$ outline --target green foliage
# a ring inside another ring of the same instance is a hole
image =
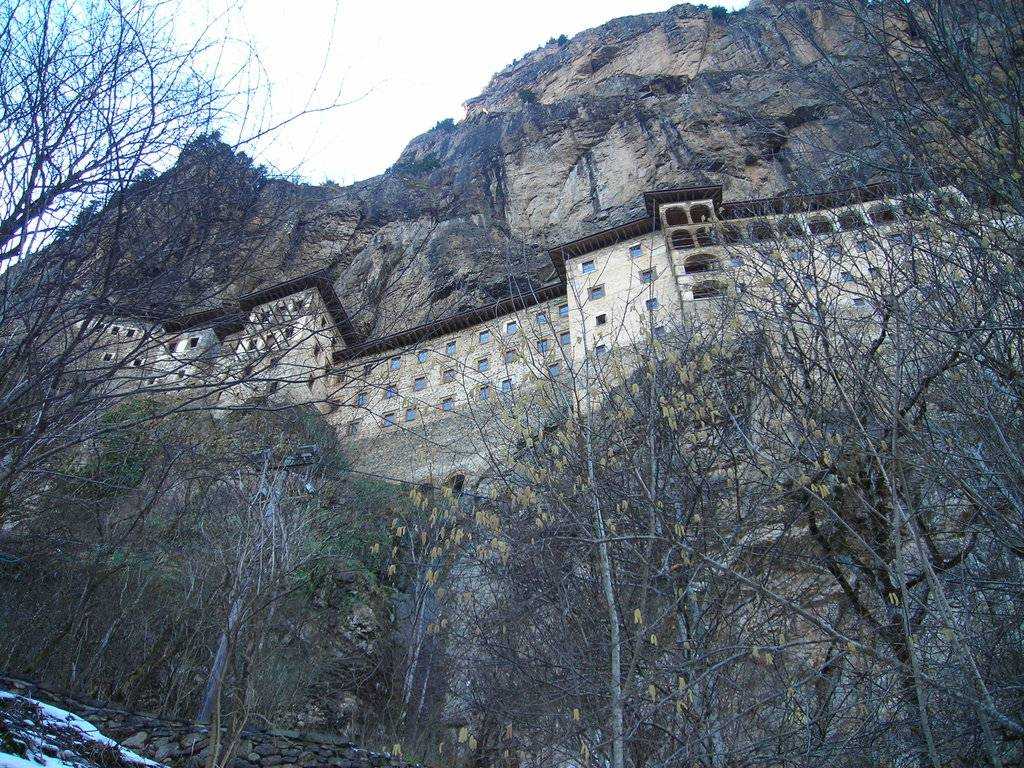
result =
[[[417,160],[397,163],[392,168],[392,170],[399,173],[403,173],[411,175],[422,175],[430,172],[440,167],[440,161],[432,152]]]
[[[155,440],[150,420],[158,413],[159,404],[154,399],[140,398],[123,402],[103,414],[100,419],[104,430],[97,442],[95,455],[76,474],[81,480],[80,492],[84,498],[97,499],[115,496],[139,486],[151,459],[160,448]]]
[[[726,20],[730,12],[725,8],[721,6],[713,6],[711,9],[711,16],[713,20],[717,21],[721,21]]]
[[[538,99],[535,93],[530,89],[524,88],[519,90],[518,94],[521,101],[525,104],[537,104]]]
[[[450,130],[454,128],[454,120],[451,118],[444,118],[436,123],[432,130],[432,131],[443,130]]]

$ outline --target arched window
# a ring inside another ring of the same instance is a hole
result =
[[[698,245],[702,247],[709,247],[715,245],[717,242],[717,232],[708,228],[701,228],[696,231],[696,240]]]
[[[693,300],[703,299],[718,298],[725,296],[726,291],[726,284],[717,280],[706,280],[694,284],[693,289]]]
[[[755,222],[750,225],[749,230],[750,239],[754,242],[763,242],[768,241],[774,238],[774,231],[770,223],[766,222]]]
[[[675,250],[688,250],[694,248],[695,244],[692,235],[687,231],[681,230],[673,233],[671,238],[672,248]]]
[[[817,236],[830,234],[834,232],[834,227],[831,221],[823,217],[814,217],[808,223],[808,227],[811,234]]]
[[[690,218],[693,223],[702,223],[711,221],[712,217],[711,210],[705,204],[695,204],[690,209]]]
[[[805,231],[801,223],[798,219],[788,218],[781,221],[779,225],[780,232],[783,237],[799,238],[805,235]]]
[[[866,223],[860,211],[854,210],[849,210],[840,214],[838,218],[839,220],[840,229],[844,231],[855,231],[863,228]]]
[[[720,231],[720,238],[723,243],[728,244],[735,244],[741,242],[742,236],[740,230],[734,226],[730,225],[724,225]]]
[[[679,207],[675,207],[667,209],[665,218],[667,226],[679,226],[688,224],[689,222],[686,217],[685,210]]]
[[[882,225],[894,223],[896,220],[896,214],[892,207],[888,205],[879,205],[872,208],[869,213],[871,221],[876,225]]]
[[[713,271],[720,269],[720,263],[716,257],[707,253],[695,253],[687,257],[684,263],[684,271],[688,274],[692,274]]]
[[[464,475],[460,474],[454,474],[448,478],[444,484],[446,488],[450,489],[454,496],[458,496],[462,495],[464,491],[465,479]]]

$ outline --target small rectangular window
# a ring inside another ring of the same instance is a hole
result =
[[[401,359],[398,355],[390,359],[389,365],[391,370],[398,370],[401,365]]]
[[[451,383],[455,381],[455,369],[445,369],[442,374],[442,383]]]
[[[511,320],[506,323],[505,330],[506,335],[514,335],[518,330],[518,322],[515,320]]]
[[[356,420],[355,421],[349,422],[346,429],[347,436],[354,436],[358,434],[360,421]]]
[[[653,282],[656,275],[655,270],[653,268],[644,270],[640,274],[640,280],[642,284],[649,284]]]
[[[490,342],[491,338],[491,332],[488,330],[484,330],[479,332],[479,343],[484,344]]]
[[[199,337],[192,337],[189,341],[189,346],[192,348],[198,347],[197,346],[199,342]]]
[[[651,298],[646,301],[646,306],[649,311],[653,311],[659,309],[659,302],[657,298]]]
[[[504,363],[511,363],[516,360],[517,354],[515,350],[506,350],[504,353]]]
[[[742,257],[738,256],[734,256],[730,258],[730,262],[731,266],[736,267],[741,267],[744,263]]]
[[[477,360],[477,368],[478,372],[485,372],[489,370],[490,364],[488,358],[482,358]]]
[[[843,271],[841,274],[841,282],[845,283],[849,283],[853,282],[854,278],[851,272],[847,271]]]
[[[862,240],[856,243],[856,248],[858,252],[862,253],[866,253],[872,251],[872,246],[870,242]]]
[[[537,348],[538,352],[544,353],[548,351],[551,343],[547,339],[537,340]]]
[[[604,344],[598,344],[594,349],[596,357],[604,357],[607,353],[607,346]]]
[[[383,426],[388,427],[393,427],[395,424],[395,413],[388,413],[383,416]]]
[[[607,322],[607,315],[603,313],[599,314],[595,317],[595,326],[604,326]]]
[[[583,274],[589,274],[595,272],[596,268],[593,260],[589,260],[582,262],[581,267]]]
[[[420,350],[417,354],[417,359],[418,363],[425,363],[428,358],[428,350]]]
[[[454,407],[454,402],[453,398],[446,398],[442,400],[441,407],[442,410],[448,412],[452,411]]]
[[[456,354],[456,341],[449,341],[446,345],[446,354],[450,356]]]
[[[569,313],[569,309],[568,304],[561,304],[558,309],[558,316],[564,318],[568,317]]]
[[[480,387],[479,392],[479,399],[483,401],[489,400],[490,394],[490,386],[485,384]]]
[[[641,256],[643,251],[641,244],[633,244],[629,249],[629,255],[632,260]]]
[[[570,332],[566,331],[561,333],[559,337],[560,345],[562,346],[566,346],[570,345],[571,341],[571,336]]]
[[[111,353],[105,353],[103,356],[103,360],[108,362],[112,360],[113,360],[113,354]]]
[[[388,386],[385,391],[384,398],[387,399],[391,399],[397,396],[397,391],[396,387],[392,386]]]
[[[548,321],[547,314],[543,312],[539,312],[536,317],[536,321],[538,325],[545,325]]]
[[[801,261],[807,259],[807,252],[802,249],[796,249],[791,254],[791,259],[794,261]]]
[[[512,383],[511,379],[506,379],[501,382],[501,392],[508,393],[512,391]]]
[[[414,391],[422,391],[426,388],[427,382],[426,377],[421,376],[414,379],[414,385],[413,387]]]
[[[597,300],[603,298],[605,295],[605,289],[603,285],[591,287],[589,294],[591,300]]]
[[[869,276],[874,279],[879,279],[882,275],[882,271],[878,267],[870,266],[868,269]]]
[[[548,366],[548,372],[549,376],[553,377],[557,377],[560,373],[560,363],[553,363]]]
[[[134,336],[135,330],[136,329],[127,329],[125,334],[126,338],[130,338]]]
[[[665,326],[656,326],[653,331],[655,338],[664,338],[666,335],[666,330]]]
[[[862,297],[856,297],[853,301],[854,306],[861,307],[866,306],[866,300]]]
[[[356,395],[355,401],[355,405],[359,407],[363,407],[367,405],[368,399],[368,394],[365,392],[361,392]]]
[[[413,422],[416,418],[416,411],[412,408],[408,408],[405,413],[405,422]]]

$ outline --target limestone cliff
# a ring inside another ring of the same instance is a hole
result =
[[[266,266],[285,277],[329,265],[347,305],[364,331],[378,335],[507,294],[510,275],[544,279],[543,248],[637,215],[638,193],[651,188],[707,182],[723,182],[728,199],[768,195],[791,189],[808,160],[803,153],[815,146],[819,162],[830,147],[855,141],[801,76],[818,58],[809,40],[826,50],[842,50],[848,35],[811,0],[755,0],[747,10],[727,14],[704,7],[680,5],[663,12],[618,19],[570,38],[547,43],[495,75],[485,92],[467,101],[467,117],[455,125],[448,120],[413,140],[386,173],[348,187],[288,185],[286,209],[264,249]],[[847,180],[839,167],[832,174],[837,182]]]

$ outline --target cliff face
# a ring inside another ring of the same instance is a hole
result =
[[[544,278],[546,262],[541,249],[638,215],[638,196],[644,189],[711,182],[724,183],[728,199],[767,195],[789,190],[808,164],[807,149],[813,146],[819,173],[830,148],[854,142],[802,77],[818,58],[808,39],[826,50],[841,50],[849,36],[811,0],[755,0],[749,9],[727,15],[685,4],[662,12],[614,20],[572,38],[540,47],[495,76],[484,92],[467,102],[467,117],[457,124],[445,123],[411,141],[394,166],[382,175],[347,187],[296,187],[289,189],[287,209],[266,247],[266,264],[286,276],[330,265],[346,305],[364,331],[379,335],[507,294],[510,275]]]

